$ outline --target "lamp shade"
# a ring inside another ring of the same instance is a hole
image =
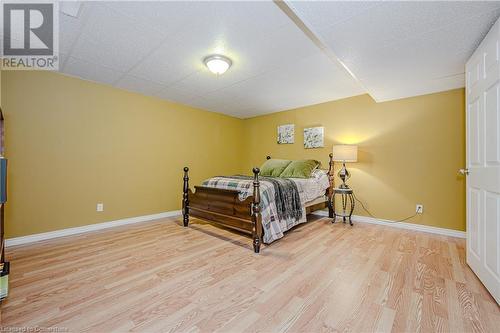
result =
[[[334,161],[345,162],[357,162],[357,160],[358,146],[354,145],[334,145],[332,151],[333,155],[333,159]]]

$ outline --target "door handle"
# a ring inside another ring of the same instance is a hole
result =
[[[459,169],[459,173],[463,175],[469,175],[469,169],[465,168],[466,169]]]

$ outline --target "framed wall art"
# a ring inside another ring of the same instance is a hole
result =
[[[308,128],[304,128],[304,148],[308,149],[311,148],[319,148],[324,147],[324,127],[312,127]]]
[[[293,144],[294,142],[294,124],[286,124],[284,125],[279,125],[278,128],[278,132],[277,143],[280,144]]]

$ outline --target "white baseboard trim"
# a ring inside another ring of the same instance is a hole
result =
[[[450,229],[436,227],[418,224],[415,224],[403,222],[398,222],[387,220],[363,216],[353,215],[352,218],[353,222],[367,223],[387,226],[391,227],[404,229],[425,232],[437,234],[447,236],[461,238],[466,238],[466,232]],[[313,214],[328,217],[328,211],[319,210],[312,213]]]
[[[99,230],[120,226],[151,221],[163,218],[181,215],[181,210],[177,210],[175,211],[171,211],[155,214],[127,218],[106,222],[87,225],[79,227],[70,228],[58,230],[42,233],[18,237],[6,239],[5,244],[6,247],[31,243],[61,237],[78,234]]]
[[[12,238],[6,239],[5,244],[6,247],[26,244],[61,237],[79,234],[94,231],[125,225],[151,221],[163,218],[172,217],[181,215],[181,210],[177,210],[154,214],[141,216],[94,224],[77,227],[58,230],[42,233]],[[466,238],[466,233],[462,231],[409,223],[401,222],[396,222],[389,220],[378,219],[364,216],[352,215],[353,222],[368,223],[404,229],[431,233],[460,238]],[[320,216],[328,216],[328,212],[322,210],[311,213]]]

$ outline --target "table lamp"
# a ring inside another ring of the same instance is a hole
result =
[[[348,188],[350,187],[346,184],[346,180],[350,178],[350,174],[346,168],[345,163],[348,162],[357,162],[357,157],[358,147],[355,145],[334,145],[332,150],[333,156],[333,161],[342,162],[342,167],[338,174],[339,178],[344,182],[340,185],[340,188]]]

